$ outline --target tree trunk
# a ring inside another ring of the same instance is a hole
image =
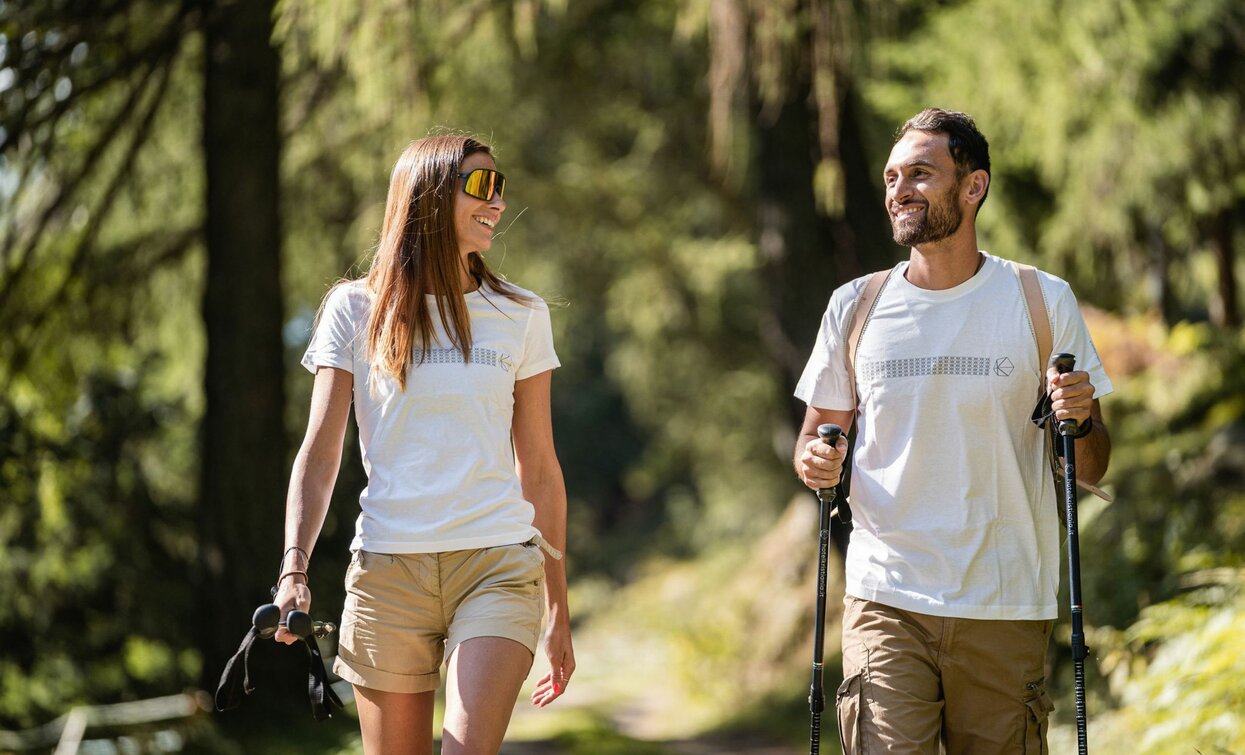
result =
[[[198,520],[202,551],[200,598],[205,612],[198,624],[205,686],[214,687],[226,659],[234,652],[256,606],[269,601],[268,588],[275,579],[280,554],[287,457],[284,412],[283,320],[280,263],[278,92],[279,58],[272,44],[273,0],[209,0],[205,5],[205,74],[203,136],[206,173],[206,217],[207,277],[202,303],[207,345]]]
[[[844,250],[840,249],[833,224],[819,212],[813,191],[817,151],[815,141],[816,117],[808,102],[807,89],[803,87],[783,106],[773,124],[762,123],[757,129],[758,205],[757,230],[759,248],[764,262],[769,303],[762,327],[763,342],[781,370],[784,385],[794,385],[806,361],[821,314],[832,290],[844,280],[840,272]]]
[[[1230,209],[1224,209],[1212,222],[1210,241],[1216,263],[1217,275],[1217,288],[1216,295],[1212,300],[1211,316],[1214,323],[1223,329],[1233,329],[1241,325],[1235,274],[1235,260],[1234,227],[1235,213]]]
[[[761,123],[757,128],[758,212],[757,228],[759,248],[764,259],[769,302],[765,320],[761,325],[763,342],[783,373],[784,385],[794,387],[811,350],[822,315],[833,290],[856,277],[891,265],[902,251],[890,241],[880,199],[879,180],[872,181],[861,136],[862,110],[846,86],[838,123],[843,180],[847,190],[843,217],[828,218],[819,210],[813,190],[815,165],[819,162],[816,113],[810,105],[806,88],[798,88],[772,124]],[[804,406],[792,400],[801,417]]]
[[[1161,315],[1164,323],[1169,327],[1179,320],[1175,297],[1170,280],[1171,250],[1163,235],[1160,226],[1149,223],[1147,243],[1150,260],[1148,275],[1151,302]]]

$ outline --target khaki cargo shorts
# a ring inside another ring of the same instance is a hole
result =
[[[1007,753],[1045,755],[1048,717],[1054,708],[1045,688],[1045,658],[1053,621],[985,620],[933,617],[847,596],[843,604],[843,681],[836,698],[844,753],[906,753],[967,755]]]
[[[544,554],[535,540],[527,543],[438,553],[390,554],[355,551],[345,579],[346,599],[334,672],[352,684],[381,691],[415,693],[436,690],[440,685],[440,667],[460,642],[477,637],[501,637],[518,642],[534,653],[538,642],[543,609]]]

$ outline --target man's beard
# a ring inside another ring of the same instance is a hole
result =
[[[955,198],[958,194],[958,185],[955,190],[949,192],[938,201],[928,201],[923,217],[900,220],[892,216],[893,238],[897,244],[910,247],[939,241],[953,235],[962,223],[962,212]]]

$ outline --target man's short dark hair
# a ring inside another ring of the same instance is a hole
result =
[[[927,108],[903,123],[895,137],[896,144],[907,132],[914,130],[929,133],[947,133],[950,153],[957,167],[957,178],[961,179],[972,171],[980,169],[990,175],[990,162],[988,142],[971,117],[965,113],[933,108]],[[983,194],[978,211],[987,197]]]

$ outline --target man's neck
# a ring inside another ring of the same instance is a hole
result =
[[[910,262],[905,274],[906,279],[916,287],[928,290],[944,290],[956,287],[973,277],[984,262],[984,256],[977,248],[975,232],[967,228],[951,237],[933,243],[911,247]]]

